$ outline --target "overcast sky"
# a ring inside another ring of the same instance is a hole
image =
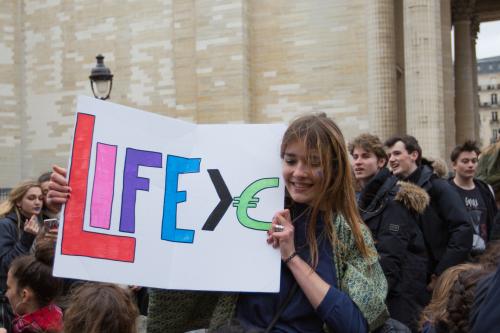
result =
[[[477,41],[476,48],[477,59],[479,59],[496,56],[500,56],[500,21],[493,21],[493,22],[480,23],[480,30]]]

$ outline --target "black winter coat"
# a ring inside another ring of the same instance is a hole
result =
[[[486,221],[487,225],[488,239],[485,241],[496,240],[500,239],[500,226],[496,225],[499,221],[496,221],[496,216],[499,210],[497,209],[494,195],[488,184],[478,179],[474,179],[474,186],[478,189],[481,196],[484,202],[486,207],[487,217]],[[454,178],[452,177],[447,180],[456,189],[457,184],[454,184]]]
[[[35,239],[35,235],[22,231],[19,238],[17,216],[15,212],[11,212],[4,217],[0,219],[0,291],[5,291],[8,270],[13,260],[22,255],[29,254],[30,249]],[[21,221],[20,228],[23,229],[24,225],[24,221]]]
[[[471,251],[473,239],[473,229],[467,218],[467,212],[464,204],[456,190],[445,180],[440,178],[434,174],[432,169],[426,165],[422,165],[410,176],[408,180],[414,182],[428,193],[430,197],[430,204],[425,211],[420,217],[419,223],[423,232],[429,253],[430,257],[430,271],[434,274],[439,275],[448,268],[466,261]]]
[[[373,177],[360,194],[358,202],[361,216],[370,229],[375,240],[376,247],[380,257],[380,263],[388,282],[389,289],[387,299],[387,303],[391,317],[403,323],[415,331],[417,330],[418,315],[429,299],[426,290],[428,270],[428,257],[423,235],[418,225],[418,215],[423,213],[429,202],[429,198],[426,192],[417,186],[406,182],[399,182],[387,169],[383,169]]]
[[[492,240],[496,240],[500,239],[500,226],[496,224],[500,223],[496,218],[498,211],[496,204],[495,198],[489,186],[484,182],[478,179],[474,179],[474,184],[479,190],[484,201],[486,206],[487,214],[488,241]]]

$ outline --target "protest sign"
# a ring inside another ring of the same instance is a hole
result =
[[[275,292],[279,291],[280,252],[266,244],[266,233],[275,212],[283,208],[284,188],[281,176],[281,162],[279,156],[280,141],[285,128],[282,124],[257,125],[253,124],[199,125],[85,97],[79,97],[70,161],[68,180],[72,189],[71,198],[65,206],[59,231],[54,272],[57,276],[170,289],[199,290]]]

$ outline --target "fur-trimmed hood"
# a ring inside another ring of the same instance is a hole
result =
[[[420,187],[412,183],[404,181],[398,181],[397,184],[399,186],[399,190],[396,195],[394,200],[401,202],[407,209],[416,213],[421,214],[424,212],[430,201],[430,197],[426,191]]]

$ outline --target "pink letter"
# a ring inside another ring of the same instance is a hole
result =
[[[96,162],[90,214],[90,226],[109,230],[111,221],[111,214],[113,199],[114,183],[117,146],[100,143],[97,143],[97,147]]]

